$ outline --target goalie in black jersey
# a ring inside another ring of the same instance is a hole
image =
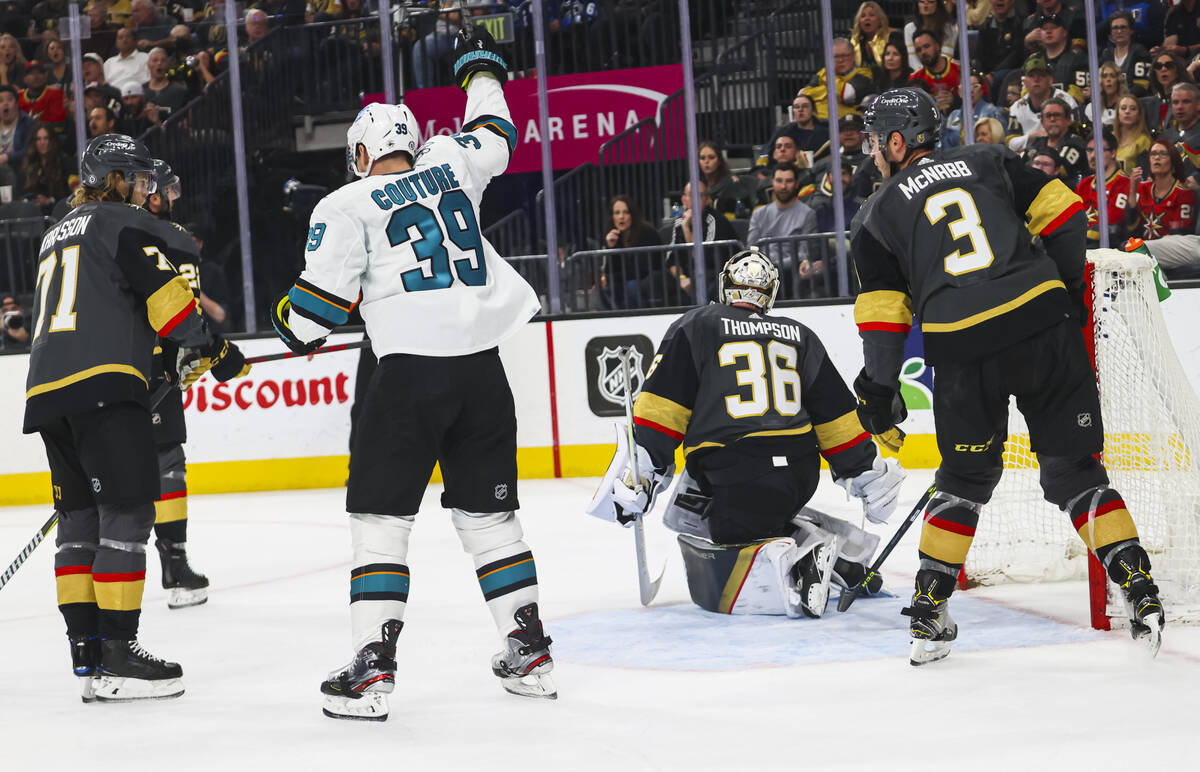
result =
[[[980,516],[1001,476],[1010,395],[1014,395],[1028,425],[1045,498],[1066,512],[1083,540],[1125,594],[1134,636],[1159,645],[1163,614],[1134,522],[1098,459],[1104,437],[1096,384],[1082,334],[1086,217],[1081,200],[1060,181],[1028,167],[1002,145],[972,145],[934,153],[941,120],[936,104],[927,93],[904,87],[879,96],[866,113],[866,130],[876,162],[888,180],[857,214],[852,226],[852,251],[862,290],[855,304],[855,319],[863,339],[865,366],[854,384],[863,425],[872,432],[886,432],[906,417],[898,395],[904,343],[915,315],[922,325],[926,361],[935,369],[933,407],[941,464],[935,477],[936,492],[927,506],[920,545],[921,563],[910,608],[913,665],[945,658],[958,631],[946,608]]]
[[[719,303],[693,309],[674,322],[666,333],[633,408],[637,469],[630,469],[628,442],[620,431],[616,456],[589,510],[592,515],[624,522],[650,508],[654,494],[670,480],[676,448],[682,443],[687,469],[663,521],[678,533],[692,599],[704,609],[721,613],[781,613],[819,617],[825,610],[831,577],[846,587],[859,583],[879,538],[850,524],[803,507],[817,489],[822,455],[828,461],[836,481],[863,502],[866,518],[881,524],[892,514],[905,474],[894,459],[884,461],[856,415],[854,399],[814,332],[790,318],[769,315],[780,282],[777,268],[755,248],[732,256],[719,276]],[[900,432],[891,431],[888,439],[896,443]]]

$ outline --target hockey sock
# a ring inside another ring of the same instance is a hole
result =
[[[939,571],[956,577],[965,561],[977,527],[981,505],[938,490],[931,499],[926,509],[919,547],[920,565],[922,569]]]
[[[186,463],[181,445],[174,445],[158,453],[159,473],[161,494],[154,504],[155,510],[155,535],[160,539],[164,539],[173,543],[187,543],[187,510]]]
[[[1108,567],[1115,549],[1138,539],[1138,532],[1120,494],[1114,489],[1103,485],[1087,490],[1070,500],[1065,508],[1082,540],[1104,566]]]
[[[57,549],[54,560],[57,597],[58,605],[66,623],[68,634],[76,637],[96,634],[97,625],[97,609],[92,572],[97,548],[99,523],[97,510],[92,508],[81,510],[59,512],[58,529],[56,539]]]
[[[152,503],[137,505],[99,505],[99,544],[92,567],[92,577],[96,601],[99,608],[97,633],[103,638],[133,640],[137,635],[146,569],[145,547],[153,525],[154,514]]]
[[[182,519],[169,522],[156,522],[154,528],[154,532],[157,539],[168,541],[174,544],[182,544],[186,543],[187,537],[187,518]]]
[[[350,577],[350,595],[353,641],[355,650],[380,639],[380,631],[389,619],[403,620],[410,586],[410,572],[406,562],[408,544],[414,520],[414,516],[396,516],[350,513],[354,565]]]
[[[518,609],[538,600],[537,577],[532,553],[523,540],[523,532],[514,512],[474,514],[454,508],[452,517],[465,551],[471,554],[482,593],[501,635],[505,636],[514,629],[514,615]]]

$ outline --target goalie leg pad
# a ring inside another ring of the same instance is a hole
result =
[[[690,595],[694,603],[707,611],[725,614],[750,614],[799,616],[804,613],[805,599],[799,590],[793,568],[805,559],[819,562],[819,551],[826,543],[818,538],[799,548],[794,539],[785,537],[735,545],[721,545],[689,534],[680,534],[677,538],[683,558]],[[817,617],[825,604],[820,602],[821,609],[808,615]],[[825,583],[825,598],[829,594]]]
[[[694,480],[686,468],[681,473],[663,513],[663,523],[668,529],[680,534],[687,534],[711,541],[711,534],[706,520],[708,509],[712,501],[711,496],[703,492],[698,482]]]
[[[834,564],[831,580],[840,588],[847,589],[860,583],[864,577],[880,540],[879,535],[871,534],[846,521],[806,507],[792,521],[796,528],[794,537],[802,546],[812,542],[832,543],[836,537],[837,551],[833,556]],[[873,593],[882,588],[882,580],[868,589]]]
[[[500,635],[507,636],[513,629],[513,619],[518,609],[538,601],[538,589],[535,563],[531,552],[523,539],[523,532],[515,512],[475,513],[454,509],[451,516],[465,551],[472,556],[481,590]]]
[[[367,644],[379,640],[379,631],[388,620],[402,620],[405,612],[410,582],[410,572],[406,562],[409,541],[415,517],[351,513],[350,517],[353,557],[350,585],[353,649],[357,651]]]

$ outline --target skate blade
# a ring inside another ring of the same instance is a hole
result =
[[[549,675],[528,675],[523,677],[512,677],[502,678],[501,684],[505,690],[515,695],[527,697],[556,700],[558,695],[555,684]]]
[[[325,695],[322,712],[328,717],[336,719],[371,721],[386,721],[389,713],[387,697],[385,693],[376,691],[363,693],[358,699],[332,695]]]
[[[1161,646],[1162,640],[1162,628],[1159,614],[1152,614],[1143,619],[1143,623],[1148,629],[1139,635],[1135,635],[1135,640],[1145,648],[1151,660],[1156,657]]]
[[[167,604],[169,609],[176,609],[199,605],[206,603],[208,599],[208,588],[202,588],[191,589],[183,588],[170,588],[169,591]]]
[[[90,674],[86,676],[79,676],[81,701],[85,703],[91,703],[96,701],[96,678]]]
[[[181,679],[177,678],[150,680],[109,676],[101,676],[95,679],[95,699],[104,702],[126,702],[142,700],[153,700],[174,698],[184,694],[184,689]]]
[[[941,660],[947,657],[951,649],[951,641],[931,641],[924,639],[913,639],[910,653],[910,664],[915,667],[924,665]]]

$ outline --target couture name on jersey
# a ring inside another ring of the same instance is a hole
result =
[[[722,318],[724,335],[741,337],[756,336],[767,336],[800,342],[802,337],[800,328],[792,325],[775,322],[761,321],[756,322]]]
[[[943,163],[937,163],[925,165],[908,180],[899,184],[900,190],[908,200],[912,200],[915,195],[933,183],[947,179],[968,177],[972,176],[972,171],[963,160]]]
[[[394,205],[401,205],[452,190],[460,187],[448,162],[436,167],[431,167],[407,174],[379,189],[372,191],[371,198],[381,210],[389,210]]]
[[[84,215],[74,219],[66,221],[52,228],[45,234],[41,243],[41,252],[45,253],[50,250],[56,241],[70,238],[81,235],[87,228],[93,215]]]

